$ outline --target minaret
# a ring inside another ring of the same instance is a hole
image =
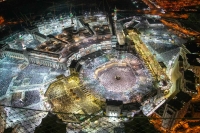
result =
[[[114,14],[114,21],[118,20],[117,19],[117,9],[115,5]]]
[[[75,33],[78,33],[79,29],[79,26],[77,17],[75,15],[75,18],[76,22],[72,25],[73,27],[73,31],[71,32]]]
[[[76,23],[75,21],[74,26],[74,31],[78,32],[79,30],[79,26],[77,17],[75,16]]]
[[[76,23],[77,24],[73,27],[78,31],[79,29],[79,25],[77,16],[75,17]]]
[[[73,15],[71,11],[70,12],[71,23],[72,27],[74,25],[73,20]]]
[[[26,48],[26,43],[25,45],[24,40],[21,34],[19,36],[20,43],[21,41],[22,49],[25,50]]]
[[[23,54],[25,58],[23,58],[27,61],[28,65],[30,63],[29,58],[29,56],[26,46],[22,40],[21,44],[22,43],[23,50]]]

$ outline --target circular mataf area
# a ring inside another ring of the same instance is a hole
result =
[[[129,67],[127,63],[122,63],[114,62],[110,63],[110,61],[108,64],[104,65],[97,69],[96,68],[95,74],[96,72],[96,78],[100,83],[103,86],[109,91],[118,92],[122,92],[127,91],[132,89],[135,84],[136,78],[134,72],[131,67]]]
[[[109,51],[111,52],[106,51],[105,53],[100,56],[92,58],[87,59],[82,62],[82,66],[83,66],[80,72],[80,79],[81,81],[91,94],[92,93],[96,97],[100,99],[106,99],[121,100],[126,103],[127,102],[134,102],[136,101],[141,102],[141,98],[152,90],[152,78],[149,72],[145,67],[142,61],[137,57],[132,54],[128,53],[122,53],[120,54],[116,51]]]

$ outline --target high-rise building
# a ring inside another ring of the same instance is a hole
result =
[[[198,92],[196,88],[196,82],[197,76],[196,78],[195,73],[191,72],[193,71],[187,70],[185,71],[184,72],[184,86],[183,91],[186,92],[192,96],[196,95]]]
[[[196,76],[200,75],[200,56],[197,52],[197,54],[189,54],[185,55],[187,56],[187,61],[190,65],[189,69],[191,69],[196,75]]]
[[[195,103],[191,103],[192,112],[190,113],[192,113],[192,117],[195,118],[200,118],[200,102],[193,102]]]
[[[162,126],[166,129],[170,129],[182,119],[185,115],[190,104],[190,101],[192,98],[190,95],[184,92],[181,91],[179,92],[168,102],[167,103],[165,106],[164,112],[162,118],[163,118],[162,122]]]

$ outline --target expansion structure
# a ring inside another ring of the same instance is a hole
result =
[[[101,12],[74,17],[71,12],[70,17],[62,15],[49,21],[39,22],[34,26],[26,27],[24,32],[17,33],[2,41],[6,44],[0,45],[0,78],[0,86],[1,88],[0,99],[2,114],[1,125],[1,129],[13,127],[20,132],[39,132],[44,118],[51,116],[47,112],[55,113],[61,121],[65,123],[67,131],[102,132],[105,128],[107,132],[114,132],[114,129],[124,127],[118,123],[130,121],[137,114],[141,112],[148,117],[154,115],[160,107],[165,106],[165,110],[162,116],[170,118],[177,117],[183,117],[190,104],[191,98],[197,94],[196,86],[190,87],[195,84],[187,77],[187,73],[194,74],[193,72],[187,70],[190,66],[187,59],[191,52],[182,45],[186,40],[179,37],[172,31],[169,31],[167,27],[161,22],[159,17],[153,20],[151,15],[143,16],[133,16],[122,18],[117,17],[118,12],[115,7],[114,14],[114,18]],[[170,119],[161,121],[163,128],[170,129],[180,121]],[[105,123],[95,128],[91,126],[103,120]],[[26,112],[25,107],[31,111],[36,110],[34,114]],[[26,125],[28,120],[32,120],[35,124]],[[19,108],[21,114],[26,114],[18,116],[16,108]],[[87,126],[90,120],[90,126]]]

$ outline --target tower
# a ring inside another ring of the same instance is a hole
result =
[[[72,25],[74,25],[73,20],[73,15],[71,11],[70,12],[71,24]]]
[[[165,107],[162,119],[162,127],[169,130],[181,120],[181,118],[183,118],[186,113],[188,108],[190,104],[190,101],[192,98],[190,95],[181,91],[177,93],[175,97],[168,102]]]
[[[115,6],[114,13],[114,21],[118,20],[117,19],[117,8]]]
[[[75,34],[77,34],[79,30],[79,26],[78,19],[75,15],[75,22],[76,23],[72,24],[73,28],[73,31],[71,31]]]
[[[76,21],[74,25],[74,30],[77,30],[78,32],[79,28],[79,25],[77,17],[75,15],[75,19]]]

